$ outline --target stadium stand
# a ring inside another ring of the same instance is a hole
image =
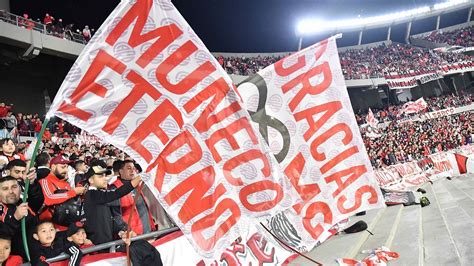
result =
[[[473,124],[474,118],[472,110],[433,119],[415,120],[414,117],[430,112],[452,108],[466,107],[473,104],[474,95],[465,89],[456,94],[448,93],[425,98],[428,107],[415,115],[400,114],[404,102],[373,106],[372,111],[383,127],[377,130],[378,137],[369,136],[368,131],[362,130],[362,125],[366,124],[367,110],[360,110],[355,113],[369,157],[374,168],[381,169],[401,163],[418,161],[434,154],[455,149],[465,145],[472,145],[474,132]],[[448,218],[447,222],[439,217],[450,215],[449,204],[440,196],[448,194],[456,199],[456,209],[465,218],[461,210],[472,208],[472,197],[465,193],[457,198],[453,191],[472,188],[472,181],[460,179],[452,184],[440,183],[424,185],[438,208],[433,210],[421,210],[420,206],[407,206],[399,205],[393,208],[374,211],[367,214],[365,218],[368,222],[370,230],[377,234],[378,239],[370,239],[368,233],[352,236],[355,246],[347,247],[348,239],[338,236],[311,255],[329,262],[336,257],[360,257],[357,252],[372,247],[381,241],[393,245],[395,249],[405,251],[410,248],[407,234],[416,233],[417,240],[412,248],[421,249],[419,242],[432,236],[418,228],[407,233],[396,229],[399,224],[407,223],[406,227],[410,228],[412,220],[418,226],[422,219],[432,219],[435,224],[428,228],[434,231],[443,226],[439,233],[444,237],[452,237],[446,228],[455,226],[453,231],[458,237],[464,227],[455,224],[454,218]],[[53,118],[43,138],[41,151],[56,159],[53,164],[63,164],[65,169],[61,173],[54,168],[52,173],[57,177],[62,174],[70,186],[70,191],[87,183],[82,177],[89,171],[76,171],[75,165],[85,163],[92,174],[106,175],[112,180],[117,180],[122,165],[130,159],[127,155],[111,145],[101,143],[72,125],[57,118]],[[339,56],[344,76],[348,80],[383,78],[393,72],[410,76],[430,73],[439,70],[439,66],[473,60],[472,56],[460,53],[446,53],[412,45],[397,43],[388,43],[373,47],[340,51]],[[13,181],[6,178],[10,173],[8,169],[9,162],[18,158],[29,159],[29,151],[32,147],[31,141],[24,141],[21,137],[37,137],[44,119],[38,114],[24,114],[17,111],[15,106],[5,103],[0,103],[0,133],[1,145],[0,167],[3,171],[0,183]],[[0,19],[6,22],[54,36],[84,43],[90,39],[91,33],[87,26],[78,35],[71,24],[64,27],[61,20],[45,17],[43,23],[31,20],[27,14],[20,16],[2,12]],[[217,60],[229,74],[251,76],[267,66],[279,61],[283,56],[227,56],[217,55]],[[423,39],[433,42],[470,47],[474,44],[473,26],[452,31],[435,31]],[[445,262],[449,259],[461,263],[466,258],[454,257],[456,248],[453,243],[448,241],[445,250],[453,252],[444,257],[436,255],[437,248],[427,247],[426,251],[431,256],[424,262],[428,265],[441,261]],[[127,223],[122,216],[123,207],[119,200],[118,205],[119,215],[113,216],[122,226]],[[47,190],[53,187],[44,185],[46,181],[41,183],[43,196],[53,198],[57,196]],[[164,217],[153,217],[150,226],[155,233],[162,225],[157,222]],[[401,262],[411,265],[422,263],[418,258],[403,258]],[[0,224],[2,233],[13,234],[4,226],[7,222],[4,216]],[[116,239],[126,240],[123,230],[116,232]],[[130,170],[136,175],[142,170],[135,164]],[[79,231],[71,222],[63,233],[69,234],[69,228]],[[23,255],[21,251],[14,249],[12,254]],[[167,227],[173,226],[173,222],[167,219]],[[393,243],[394,236],[403,241]],[[41,209],[36,211],[37,216],[46,210]],[[328,250],[331,250],[331,258],[327,257]],[[8,145],[14,145],[13,150]],[[392,228],[389,232],[385,228]]]
[[[423,39],[433,42],[445,44],[452,45],[467,47],[474,47],[474,26],[469,27],[463,28],[450,31],[442,31],[444,30],[434,31]]]

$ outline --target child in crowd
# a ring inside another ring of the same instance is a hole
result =
[[[0,235],[0,265],[5,266],[14,266],[19,265],[23,263],[21,256],[14,255],[10,255],[11,249],[11,240],[8,236],[4,235]]]
[[[32,250],[32,254],[31,259],[32,266],[37,266],[49,265],[46,261],[46,259],[52,258],[57,256],[64,252],[70,256],[68,266],[79,266],[83,255],[78,246],[74,242],[70,242],[66,236],[62,233],[57,234],[53,223],[49,220],[45,220],[40,222],[37,226],[33,236],[37,241],[34,245]]]
[[[93,245],[91,241],[92,240],[87,239],[87,235],[84,228],[82,223],[81,222],[77,222],[72,224],[71,224],[66,232],[67,236],[67,241],[74,243],[77,246],[81,249],[89,247]]]
[[[16,151],[16,147],[12,139],[8,138],[5,138],[0,140],[0,149],[1,147],[0,156],[0,169],[3,169],[7,165],[9,161],[16,159],[20,159],[24,161],[25,161],[25,158],[23,154],[19,153],[15,153]]]

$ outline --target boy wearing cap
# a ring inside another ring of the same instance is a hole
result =
[[[86,231],[93,244],[96,245],[112,241],[118,236],[123,239],[126,243],[129,243],[129,238],[124,227],[118,226],[118,222],[114,220],[111,209],[111,207],[107,204],[126,195],[139,185],[141,181],[141,177],[137,176],[132,179],[119,188],[113,191],[107,189],[108,181],[106,176],[111,172],[99,165],[95,165],[90,167],[86,175],[89,182],[89,190],[84,199],[84,208],[86,220]],[[130,247],[131,260],[134,265],[162,265],[159,252],[150,244],[146,241],[142,240],[131,242]]]
[[[87,189],[83,187],[78,187],[72,188],[66,179],[68,168],[69,161],[59,155],[52,159],[50,163],[51,165],[51,171],[48,176],[43,179],[39,181],[43,192],[44,198],[44,204],[49,207],[40,215],[40,219],[51,219],[53,216],[52,208],[56,205],[61,204],[79,195],[83,195]],[[56,225],[57,229],[62,231],[68,228],[60,225]]]
[[[92,240],[87,239],[87,235],[84,228],[83,224],[80,222],[76,222],[78,223],[73,223],[69,226],[67,232],[66,230],[67,239],[68,241],[73,243],[80,248],[86,248],[93,245],[91,241]]]
[[[110,171],[99,165],[94,166],[91,166],[85,176],[89,183],[89,190],[84,199],[84,208],[86,220],[85,228],[88,235],[92,242],[96,245],[108,242],[114,240],[114,235],[116,235],[123,231],[122,228],[117,228],[112,219],[113,216],[110,208],[109,203],[127,194],[136,187],[141,181],[140,175],[136,177],[130,182],[115,191],[106,190],[108,184],[106,176]]]
[[[53,223],[48,220],[40,222],[37,226],[33,236],[36,241],[33,245],[31,260],[32,266],[41,265],[49,265],[46,260],[57,256],[64,252],[70,256],[68,266],[79,266],[83,255],[78,246],[67,238],[64,234],[64,232],[57,233]]]

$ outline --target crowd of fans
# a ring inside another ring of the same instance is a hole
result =
[[[20,221],[25,217],[31,261],[32,265],[48,265],[46,260],[64,253],[70,256],[69,265],[80,265],[83,254],[79,249],[120,239],[126,243],[118,246],[118,251],[125,251],[126,246],[130,247],[131,260],[134,265],[162,265],[160,253],[146,240],[130,241],[131,237],[152,232],[158,229],[156,210],[151,210],[148,198],[144,196],[147,192],[141,189],[140,167],[129,156],[112,146],[90,141],[79,143],[77,138],[79,131],[73,126],[58,119],[48,125],[57,137],[43,137],[39,152],[34,162],[34,168],[27,172],[27,165],[31,159],[35,141],[23,141],[17,138],[10,138],[11,133],[16,130],[16,126],[21,127],[21,121],[39,123],[34,126],[41,128],[41,121],[37,115],[14,115],[12,105],[0,103],[0,111],[2,131],[0,138],[0,233],[0,265],[18,265],[28,260],[22,241]],[[28,204],[21,201],[27,178],[30,182],[28,193]],[[40,131],[36,128],[32,131],[36,134]]]
[[[391,121],[406,119],[411,117],[411,116],[444,109],[452,107],[457,107],[464,106],[474,103],[474,95],[472,94],[462,93],[458,96],[450,94],[443,95],[436,97],[426,98],[427,108],[423,110],[416,114],[406,114],[402,112],[404,102],[397,105],[391,105],[385,106],[378,108],[371,108],[375,118],[381,123]],[[355,115],[357,121],[359,125],[367,123],[367,111],[363,111],[359,110]]]
[[[459,46],[468,47],[474,47],[474,26],[469,27],[463,28],[450,31],[445,31],[441,30],[435,31],[423,38],[426,40],[433,42]]]
[[[38,18],[35,20],[31,18],[26,12],[21,16],[16,16],[6,12],[0,9],[0,19],[6,22],[15,24],[21,27],[28,29],[33,30],[33,29],[41,31],[45,30],[44,34],[52,35],[61,38],[77,41],[83,42],[87,42],[91,39],[94,29],[90,29],[87,25],[81,30],[75,27],[74,23],[64,24],[62,18],[56,20],[51,14],[46,13],[43,19]]]
[[[252,75],[256,73],[267,66],[271,65],[283,58],[283,56],[259,56],[253,57],[244,57],[246,56],[238,57],[228,57],[218,56],[217,59],[221,66],[226,70],[228,74],[243,75],[248,76]]]
[[[42,120],[38,114],[32,114],[14,113],[12,109],[14,105],[7,105],[4,103],[0,103],[0,138],[7,137],[16,140],[20,137],[34,137],[38,135],[42,126]],[[80,132],[78,128],[58,118],[53,118],[47,126],[43,139],[49,141],[57,142],[61,138],[69,139],[73,135],[77,134]]]
[[[453,149],[460,146],[473,143],[472,137],[474,133],[474,114],[470,112],[441,117],[436,119],[406,123],[391,123],[381,132],[379,137],[371,138],[364,133],[362,135],[371,162],[374,167],[381,167],[409,161],[421,159],[426,156],[434,153]]]
[[[160,255],[153,246],[146,241],[138,241],[130,242],[130,237],[151,232],[158,229],[157,216],[149,206],[149,199],[140,188],[141,180],[139,175],[141,168],[126,154],[113,146],[94,141],[93,142],[78,143],[79,129],[57,119],[49,125],[54,134],[60,133],[63,141],[56,141],[51,138],[43,138],[37,158],[31,171],[27,172],[27,164],[31,157],[34,142],[24,142],[4,136],[0,137],[0,246],[5,245],[11,249],[11,256],[0,256],[0,263],[25,261],[27,257],[22,244],[20,221],[25,216],[33,265],[47,265],[45,260],[64,253],[70,254],[70,265],[79,265],[82,257],[81,248],[104,243],[123,238],[125,244],[118,247],[121,251],[128,245],[132,251],[132,262],[146,261],[151,265],[161,265]],[[430,120],[402,123],[391,123],[375,138],[367,136],[366,132],[361,132],[371,161],[375,167],[382,167],[398,163],[420,159],[433,153],[449,150],[472,142],[474,115],[471,111]],[[473,95],[452,96],[453,94],[427,99],[428,111],[472,104]],[[41,121],[36,114],[19,116],[13,113],[13,106],[1,103],[0,108],[0,115],[16,119],[16,124],[20,127],[20,121],[26,117],[40,124],[35,127],[41,127]],[[378,120],[385,121],[398,118],[395,114],[399,107],[391,107],[375,112]],[[29,203],[22,203],[20,194],[25,190],[26,179],[31,183],[28,193]],[[15,123],[8,120],[2,129],[10,132],[15,130]],[[64,141],[65,135],[70,137],[69,141]],[[359,121],[364,115],[357,115]]]
[[[380,78],[393,74],[414,76],[431,73],[438,70],[439,66],[458,62],[471,61],[473,57],[460,53],[447,53],[439,52],[424,48],[398,43],[387,44],[383,43],[377,46],[360,49],[351,49],[339,53],[341,65],[344,76],[346,80],[357,79]],[[235,57],[229,57],[217,56],[219,62],[228,73],[247,76],[255,73],[269,65],[275,63],[283,57],[277,56]]]

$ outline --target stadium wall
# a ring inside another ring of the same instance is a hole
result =
[[[0,0],[0,10],[3,10],[7,12],[10,12],[10,0]]]
[[[14,104],[15,113],[21,112],[33,114],[38,113],[41,115],[45,115],[45,99],[44,94],[45,88],[40,80],[30,79],[31,78],[25,79],[25,78],[7,71],[0,71],[0,86],[2,94],[0,101],[9,104]]]

